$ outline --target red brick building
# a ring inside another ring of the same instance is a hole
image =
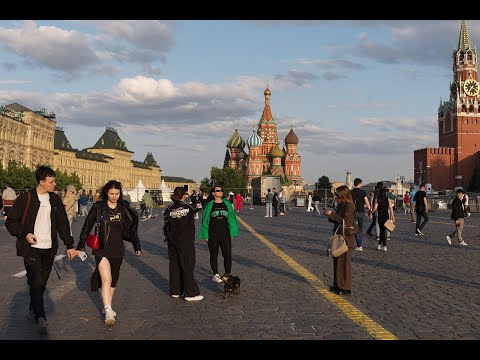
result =
[[[480,164],[480,85],[478,81],[478,73],[477,50],[471,46],[465,21],[462,21],[457,49],[453,53],[453,81],[450,85],[450,96],[448,101],[441,101],[438,110],[438,123],[439,147],[414,150],[414,178],[415,184],[426,183],[431,183],[434,190],[453,190],[457,185],[468,189],[472,176]]]

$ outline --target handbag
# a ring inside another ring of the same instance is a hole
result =
[[[99,245],[99,238],[98,233],[98,229],[96,226],[95,234],[90,233],[87,237],[86,242],[87,246],[88,246],[95,250],[96,249],[98,249]]]
[[[86,242],[87,246],[88,246],[94,250],[99,248],[99,237],[100,217],[100,205],[97,205],[96,214],[95,232],[94,234],[90,233],[87,237]]]
[[[330,238],[330,252],[332,256],[337,257],[343,254],[348,251],[348,247],[346,242],[345,239],[345,224],[343,219],[342,224],[342,234],[338,234],[338,226],[335,232]]]
[[[385,223],[384,226],[389,232],[393,232],[396,226],[389,218]]]
[[[352,236],[357,234],[360,233],[360,229],[357,222],[355,222],[354,225],[347,227],[346,226],[345,232],[348,236]]]

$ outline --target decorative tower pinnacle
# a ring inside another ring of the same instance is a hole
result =
[[[458,51],[465,51],[471,48],[469,35],[467,29],[465,20],[462,20],[460,33],[458,45]]]

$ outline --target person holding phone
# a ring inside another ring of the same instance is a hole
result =
[[[138,214],[129,204],[122,199],[122,187],[121,183],[115,180],[110,180],[103,187],[101,191],[100,200],[93,204],[86,218],[80,234],[80,240],[77,247],[78,252],[84,251],[87,237],[94,226],[97,219],[97,207],[100,213],[99,242],[99,248],[92,251],[92,253],[95,257],[96,267],[91,278],[91,290],[94,291],[101,289],[101,295],[104,308],[103,312],[105,315],[105,324],[109,326],[114,325],[116,313],[112,308],[113,297],[119,277],[120,269],[125,253],[124,240],[131,242],[133,246],[136,256],[141,256],[141,250],[140,241],[138,235]]]

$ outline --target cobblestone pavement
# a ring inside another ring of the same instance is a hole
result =
[[[154,210],[161,215],[139,224],[143,251],[140,257],[134,256],[131,244],[126,242],[127,249],[113,303],[118,319],[113,327],[107,328],[102,321],[100,294],[89,290],[89,279],[95,262],[91,256],[83,263],[77,258],[70,262],[65,256],[54,262],[62,280],[52,271],[46,293],[46,308],[49,326],[48,335],[37,335],[34,324],[26,316],[29,299],[25,276],[20,273],[24,270],[22,258],[15,256],[15,240],[0,226],[0,285],[1,289],[0,326],[0,339],[51,339],[60,340],[93,339],[144,339],[167,340],[175,339],[306,340],[352,339],[357,340],[387,339],[414,340],[441,340],[480,339],[480,282],[478,274],[480,260],[479,215],[475,214],[466,221],[464,236],[468,246],[448,245],[445,236],[454,228],[448,211],[430,212],[430,221],[424,229],[425,236],[414,237],[415,227],[403,213],[397,213],[397,228],[388,244],[388,252],[378,251],[373,237],[364,234],[364,252],[352,252],[353,288],[350,296],[334,295],[326,290],[332,284],[333,262],[325,256],[326,244],[333,225],[323,216],[313,216],[303,208],[293,208],[284,216],[265,218],[264,207],[256,206],[251,211],[247,204],[240,214],[239,237],[233,241],[233,273],[242,279],[241,293],[231,299],[224,299],[222,285],[212,282],[207,244],[196,240],[197,262],[195,272],[204,300],[199,303],[170,298],[168,288],[168,261],[166,245],[163,241],[163,209]],[[83,223],[82,217],[72,225],[76,241]],[[65,247],[61,245],[58,255],[65,255]],[[220,272],[224,262],[219,255]],[[200,220],[196,220],[198,234]]]

